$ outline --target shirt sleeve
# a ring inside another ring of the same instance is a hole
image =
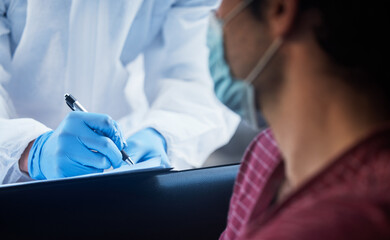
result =
[[[18,182],[31,180],[28,175],[21,172],[19,168],[18,161],[21,155],[29,143],[43,133],[50,130],[42,124],[32,119],[11,119],[16,116],[11,99],[9,97],[3,85],[10,81],[11,76],[9,71],[11,62],[10,37],[10,33],[9,24],[6,16],[7,4],[4,0],[0,0],[0,184]]]
[[[145,72],[145,89],[149,104],[150,110],[146,115],[141,128],[152,127],[156,129],[165,137],[168,147],[168,155],[174,168],[200,167],[211,152],[228,142],[233,134],[239,122],[239,117],[227,108],[216,98],[213,88],[213,84],[208,67],[208,50],[206,42],[206,36],[208,25],[208,19],[210,11],[218,6],[219,1],[215,0],[203,1],[193,0],[189,1],[177,1],[170,9],[159,33],[144,52]]]
[[[254,239],[275,240],[279,239],[292,240],[304,240],[315,239],[319,240],[340,239],[352,239],[369,240],[374,239],[379,240],[390,239],[389,205],[382,201],[372,200],[362,200],[350,198],[347,199],[337,198],[320,201],[308,207],[303,208],[299,207],[290,209],[283,213],[263,228],[255,228],[253,225],[254,232],[249,235],[248,239]]]

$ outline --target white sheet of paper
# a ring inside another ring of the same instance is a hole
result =
[[[113,175],[125,173],[136,172],[146,172],[160,170],[165,168],[161,163],[161,158],[157,157],[159,158],[155,158],[133,165],[123,165],[122,167],[101,173],[96,173],[77,176],[65,178],[58,179],[44,180],[35,180],[27,182],[16,183],[6,184],[0,185],[0,188],[10,187],[14,186],[34,184],[45,182],[68,181],[66,180],[76,179],[89,178],[97,176],[106,175]]]

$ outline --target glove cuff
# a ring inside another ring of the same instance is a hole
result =
[[[160,132],[153,128],[148,128],[145,130],[151,131],[152,135],[152,136],[156,137],[160,139],[166,153],[167,151],[167,145],[166,141],[164,137]]]
[[[47,140],[53,133],[53,131],[49,131],[41,135],[35,140],[33,145],[30,150],[28,157],[28,171],[31,178],[38,180],[43,180],[47,178],[43,175],[43,174],[40,168],[40,160],[41,154],[44,144]]]

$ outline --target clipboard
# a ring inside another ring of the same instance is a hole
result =
[[[109,171],[105,171],[101,173],[95,173],[77,176],[57,179],[43,180],[34,180],[26,182],[13,183],[0,185],[0,189],[6,188],[10,188],[20,186],[43,184],[58,182],[68,182],[73,180],[91,179],[102,178],[110,176],[115,176],[131,174],[142,173],[148,173],[150,174],[170,171],[173,168],[167,168],[162,165],[161,158],[157,157],[158,158],[153,158],[146,161],[129,166],[130,165],[124,165],[119,168],[110,170]]]

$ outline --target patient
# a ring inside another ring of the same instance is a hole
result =
[[[220,239],[390,239],[390,77],[387,69],[390,38],[385,34],[389,21],[389,8],[381,1],[346,0],[342,1],[330,0],[225,0],[218,13],[218,17],[225,20],[233,9],[241,9],[240,13],[224,25],[226,59],[232,70],[241,69],[234,74],[253,85],[256,93],[256,104],[261,110],[270,127],[255,138],[247,150],[237,178],[230,206],[227,226]],[[242,48],[230,51],[229,45],[238,43]]]

